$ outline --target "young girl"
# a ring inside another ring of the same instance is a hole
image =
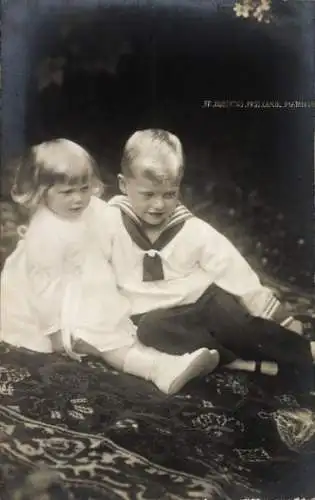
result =
[[[169,355],[141,345],[136,336],[136,329],[129,317],[130,313],[128,300],[119,294],[111,267],[105,257],[109,252],[102,216],[106,203],[98,198],[102,191],[102,184],[97,174],[95,163],[88,153],[80,146],[66,139],[58,139],[34,146],[20,163],[12,192],[13,200],[29,211],[30,221],[23,238],[6,261],[1,277],[1,333],[3,341],[35,351],[50,353],[62,346],[70,356],[79,359],[82,354],[95,354],[115,368],[151,381],[162,391],[169,394],[177,392],[192,378],[209,372],[215,368],[218,362],[218,352],[204,348],[182,356]],[[99,228],[105,233],[103,238]]]

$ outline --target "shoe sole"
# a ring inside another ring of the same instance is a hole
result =
[[[199,376],[204,376],[208,374],[214,370],[217,366],[219,362],[219,354],[215,351],[210,351],[206,348],[197,350],[194,358],[192,358],[190,363],[184,371],[180,373],[176,379],[172,383],[168,391],[169,396],[178,392],[190,381],[195,378]]]

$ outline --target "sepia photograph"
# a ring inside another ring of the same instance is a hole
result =
[[[176,500],[315,499],[315,493],[315,42],[315,1],[307,0],[3,0],[1,16],[1,214],[0,377],[0,497],[6,500]]]

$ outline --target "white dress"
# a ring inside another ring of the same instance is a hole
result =
[[[129,301],[118,292],[114,275],[111,267],[107,260],[109,240],[106,236],[106,227],[102,230],[105,203],[93,196],[90,204],[78,220],[62,220],[45,207],[41,207],[33,217],[24,238],[18,244],[14,252],[7,258],[1,276],[1,339],[8,343],[41,352],[52,352],[50,335],[58,330],[62,332],[63,341],[67,350],[71,352],[71,337],[84,340],[101,352],[133,345],[136,339],[136,329],[129,318],[130,312]]]

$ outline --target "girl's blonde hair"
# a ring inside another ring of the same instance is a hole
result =
[[[33,213],[41,202],[44,195],[50,187],[58,183],[70,185],[80,182],[87,182],[91,184],[94,195],[100,196],[103,192],[104,187],[99,175],[97,164],[90,154],[82,147],[75,143],[66,139],[61,138],[41,143],[34,146],[19,160],[15,178],[11,193],[12,199],[19,204]]]
[[[127,177],[133,177],[137,168],[137,164],[143,160],[148,164],[143,173],[147,177],[157,181],[166,176],[181,180],[184,169],[184,156],[181,142],[177,136],[163,129],[147,129],[137,131],[129,138],[124,147],[121,163],[121,173]]]

